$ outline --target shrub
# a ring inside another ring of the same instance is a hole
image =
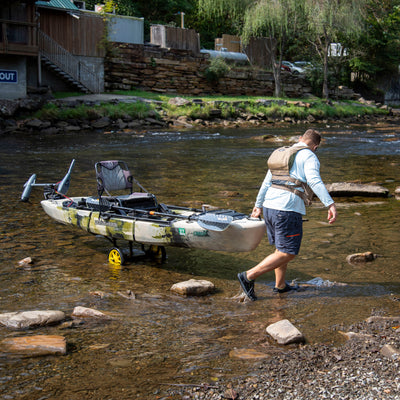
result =
[[[205,74],[207,80],[212,83],[217,83],[221,77],[225,76],[230,70],[230,67],[222,57],[217,57],[212,59],[211,59],[209,67],[206,69]]]

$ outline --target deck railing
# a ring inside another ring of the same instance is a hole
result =
[[[59,68],[84,86],[90,91],[94,93],[99,93],[101,89],[101,81],[97,74],[89,69],[89,68],[76,57],[70,53],[42,31],[39,31],[39,53],[45,57]]]
[[[0,53],[18,54],[25,55],[37,55],[38,49],[36,31],[37,33],[37,24],[33,22],[0,19]]]

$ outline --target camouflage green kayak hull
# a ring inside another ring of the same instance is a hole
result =
[[[89,233],[96,235],[101,235],[113,241],[122,240],[148,245],[185,247],[228,252],[249,252],[256,248],[265,234],[265,226],[264,222],[230,210],[214,212],[195,211],[178,207],[168,206],[168,212],[145,212],[133,210],[118,209],[104,212],[91,206],[93,198],[89,197],[74,197],[69,199],[49,199],[41,201],[42,208],[51,218],[60,223],[78,227]]]

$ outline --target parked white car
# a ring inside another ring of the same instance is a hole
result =
[[[313,64],[311,62],[305,61],[295,61],[293,64],[297,67],[303,69],[303,72],[305,72],[305,70],[314,68]]]
[[[283,69],[288,70],[293,74],[300,74],[305,72],[306,71],[302,68],[298,66],[297,66],[293,63],[286,61],[282,61],[282,65]]]

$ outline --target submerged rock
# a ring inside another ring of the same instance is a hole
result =
[[[66,340],[63,336],[53,335],[37,335],[35,336],[19,337],[5,339],[0,342],[0,348],[1,352],[10,354],[30,356],[57,355],[62,355],[66,354]]]
[[[0,324],[13,329],[24,329],[37,326],[43,326],[56,323],[61,321],[65,319],[65,315],[64,312],[52,310],[44,310],[42,311],[36,311],[14,312],[0,314]]]
[[[257,360],[264,359],[268,357],[269,357],[268,354],[263,353],[253,349],[234,349],[230,351],[229,355],[231,358],[235,358],[247,360]]]
[[[18,267],[24,268],[30,266],[33,262],[32,258],[31,257],[27,257],[23,259],[22,258],[19,262],[18,260]]]
[[[198,296],[205,295],[211,293],[216,289],[213,283],[205,280],[190,279],[190,280],[174,284],[171,288],[171,291],[175,292],[182,295],[193,296]]]
[[[346,261],[350,264],[352,264],[370,262],[376,259],[377,257],[377,255],[371,252],[367,252],[363,253],[358,253],[350,255],[349,254],[346,258]]]
[[[295,326],[291,324],[289,320],[285,319],[270,325],[266,328],[267,333],[271,335],[279,344],[286,344],[304,342],[305,339],[303,335]]]
[[[352,331],[346,332],[340,332],[339,330],[339,334],[340,333],[349,340],[353,339],[356,340],[363,340],[366,342],[370,341],[374,341],[374,339],[373,335],[361,333],[359,332],[350,332]]]

